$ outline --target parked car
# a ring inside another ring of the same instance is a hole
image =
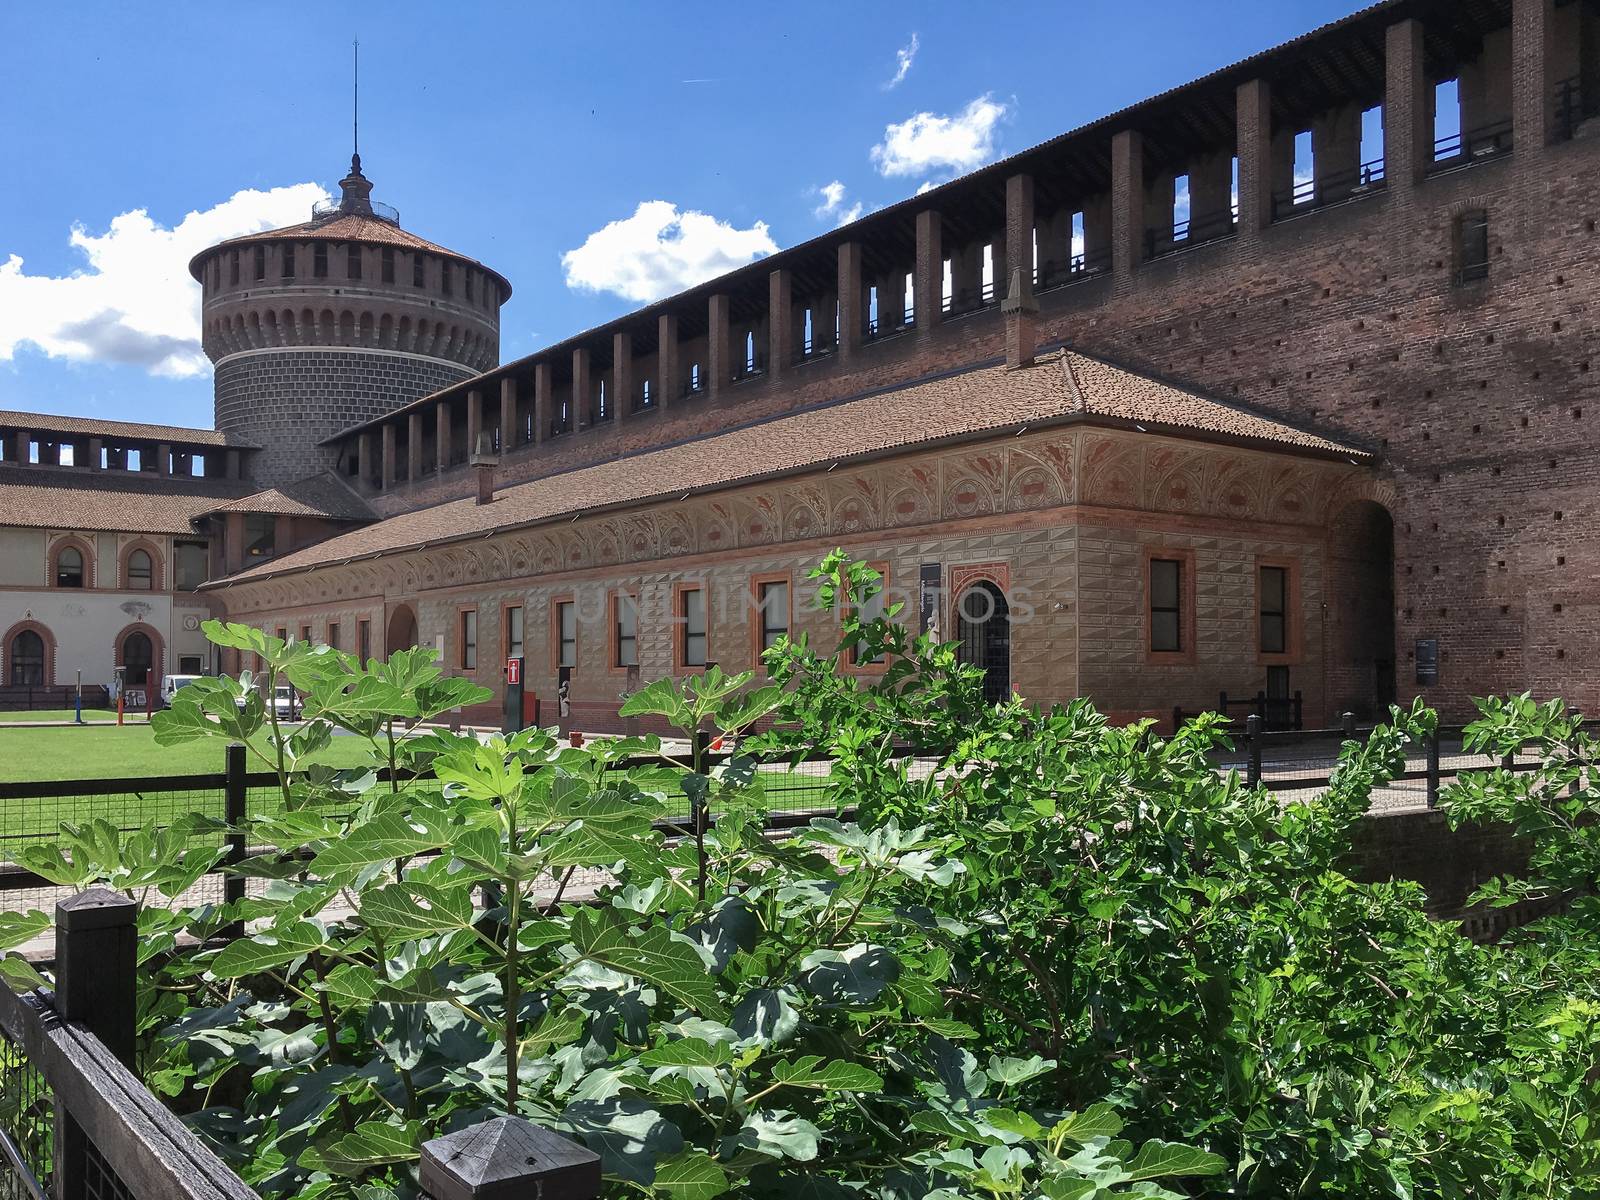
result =
[[[303,709],[303,701],[296,696],[291,685],[278,685],[274,690],[272,701],[276,716],[280,721],[298,717]],[[239,708],[243,709],[245,702],[242,698],[237,702]]]
[[[160,694],[160,702],[162,707],[169,707],[179,689],[202,677],[191,674],[166,675],[162,680]]]

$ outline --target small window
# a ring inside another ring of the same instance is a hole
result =
[[[238,285],[240,282],[240,253],[237,249],[230,252],[230,285]]]
[[[614,593],[612,597],[612,611],[614,634],[613,666],[617,669],[638,666],[637,641],[637,599],[628,593]]]
[[[367,619],[359,619],[357,627],[357,653],[363,665],[371,660],[371,622]]]
[[[681,628],[680,659],[684,667],[703,667],[707,664],[708,636],[706,593],[703,588],[696,587],[680,591],[680,610],[678,614],[682,622]]]
[[[576,605],[572,600],[557,602],[555,622],[557,638],[557,667],[575,668],[577,664],[577,630]]]
[[[347,249],[347,277],[352,280],[360,280],[362,276],[362,248],[358,245],[350,245]]]
[[[85,584],[85,566],[83,554],[78,548],[69,546],[59,552],[56,562],[56,586],[60,588],[83,588]]]
[[[1487,213],[1483,210],[1472,210],[1459,217],[1456,224],[1457,244],[1457,283],[1464,283],[1485,280],[1489,273],[1489,245]]]
[[[1182,626],[1182,586],[1183,564],[1181,560],[1152,559],[1150,563],[1150,648],[1152,652],[1174,653],[1183,651]]]
[[[309,624],[300,626],[299,639],[302,643],[308,644],[313,641],[312,632],[312,627]]]
[[[291,281],[295,276],[295,247],[292,243],[283,245],[281,249],[281,278]]]
[[[313,259],[313,274],[316,279],[328,278],[328,249],[326,243],[319,243],[314,246]]]
[[[381,254],[381,278],[384,283],[395,283],[395,250],[391,247],[383,247]]]
[[[420,288],[425,287],[425,262],[422,255],[414,253],[411,257],[412,267],[412,286]]]
[[[514,606],[506,609],[506,654],[508,658],[524,657],[524,633],[523,610],[522,606]]]
[[[263,244],[254,247],[253,257],[254,279],[258,281],[265,280],[267,271],[266,262],[266,248]]]
[[[179,674],[196,675],[203,674],[203,657],[199,655],[179,655]]]
[[[1260,570],[1260,651],[1264,653],[1282,654],[1287,650],[1288,572],[1285,567],[1263,566]]]
[[[469,609],[461,612],[461,648],[460,665],[463,670],[473,671],[477,669],[478,627],[476,610]]]
[[[441,281],[441,291],[444,296],[451,296],[453,289],[453,264],[445,260],[442,264]]]
[[[127,587],[131,590],[150,591],[153,586],[153,565],[151,557],[147,551],[140,549],[132,552],[127,559]]]
[[[757,594],[760,636],[759,650],[763,653],[773,647],[779,639],[787,635],[790,628],[790,587],[787,580],[761,582],[758,586]]]
[[[243,521],[244,553],[246,558],[271,557],[275,552],[275,517],[269,514],[246,513]]]
[[[336,622],[330,622],[327,627],[326,639],[326,643],[330,648],[338,649],[340,645],[340,625]]]

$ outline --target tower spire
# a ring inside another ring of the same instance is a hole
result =
[[[360,175],[359,137],[359,37],[353,40],[353,91],[352,132],[353,136],[352,173]]]

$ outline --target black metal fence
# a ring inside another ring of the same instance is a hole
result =
[[[74,685],[39,687],[0,685],[0,711],[31,711],[72,709],[75,705],[79,689]],[[81,689],[85,709],[107,709],[112,707],[108,690],[104,685],[86,685]]]

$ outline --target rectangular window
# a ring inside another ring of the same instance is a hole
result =
[[[326,278],[328,274],[328,249],[326,244],[320,242],[315,245],[313,255],[313,274],[315,278]]]
[[[340,625],[336,622],[330,622],[327,627],[326,640],[326,644],[333,649],[340,649]]]
[[[205,543],[191,542],[174,542],[174,585],[176,590],[187,592],[193,591],[207,580],[209,563],[208,547]]]
[[[472,671],[477,669],[477,651],[478,641],[477,612],[473,609],[463,610],[460,616],[461,639],[460,658],[460,667],[464,670]]]
[[[295,247],[293,243],[282,245],[281,252],[281,278],[292,281],[295,275]]]
[[[179,674],[198,675],[203,673],[203,657],[198,655],[179,655]]]
[[[302,643],[310,643],[312,640],[312,628],[309,624],[300,626],[299,639]]]
[[[246,513],[243,522],[244,554],[246,558],[261,557],[271,557],[275,552],[275,536],[276,518],[269,514]]]
[[[367,619],[360,619],[357,626],[357,652],[363,664],[369,662],[372,656],[371,639],[371,622]]]
[[[790,607],[790,586],[787,579],[761,581],[757,583],[756,598],[758,608],[759,632],[758,651],[764,653],[789,633],[791,616]]]
[[[395,250],[391,247],[383,247],[381,255],[381,271],[382,283],[395,283]]]
[[[1183,565],[1182,560],[1164,559],[1151,559],[1149,570],[1150,587],[1149,602],[1150,646],[1151,652],[1174,653],[1183,651],[1182,626],[1182,587]]]
[[[613,593],[611,598],[613,629],[613,667],[618,668],[638,666],[637,641],[637,599],[628,593]]]
[[[555,608],[554,624],[556,639],[556,667],[576,668],[577,663],[577,617],[575,601],[567,600],[556,603]]]
[[[260,282],[266,278],[266,246],[258,245],[254,248],[253,257],[254,279]]]
[[[420,288],[425,287],[425,263],[422,255],[415,253],[411,256],[412,266],[412,286]]]
[[[280,627],[276,629],[275,635],[277,639],[286,643],[288,639],[287,629]]]
[[[524,638],[523,607],[514,605],[506,610],[506,654],[508,658],[522,657],[524,653]]]
[[[679,594],[679,610],[677,615],[681,622],[680,631],[680,662],[683,667],[699,668],[707,664],[708,634],[706,593],[703,587],[684,588]]]
[[[1487,212],[1483,210],[1473,210],[1462,215],[1457,221],[1457,283],[1464,283],[1487,279],[1489,272],[1489,245]]]
[[[360,245],[350,245],[347,249],[347,277],[352,280],[360,280],[362,276],[362,251]]]
[[[441,265],[442,269],[441,276],[441,293],[447,297],[452,295],[452,286],[453,264],[445,260]]]
[[[1260,570],[1259,592],[1260,598],[1260,652],[1265,653],[1280,654],[1287,652],[1288,598],[1288,568],[1264,565]]]
[[[230,251],[230,285],[238,285],[240,281],[240,254],[238,250]]]

